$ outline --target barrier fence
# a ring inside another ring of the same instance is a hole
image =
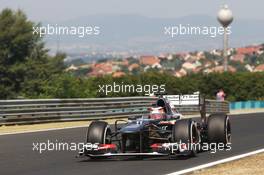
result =
[[[253,109],[260,108],[264,108],[264,101],[242,101],[238,102],[231,102],[230,105],[230,109],[232,110],[247,109]]]
[[[97,119],[112,118],[116,118],[134,116],[143,115],[148,113],[148,107],[151,107],[153,103],[155,103],[158,97],[119,97],[117,98],[99,98],[77,99],[45,99],[23,100],[0,100],[0,125],[22,124],[43,123],[49,122],[70,121],[77,121]],[[228,102],[221,102],[213,100],[205,100],[205,108],[208,113],[221,112],[229,113],[229,106]],[[200,112],[202,106],[194,106],[190,105],[190,106],[175,107],[182,113],[190,113],[192,114]]]

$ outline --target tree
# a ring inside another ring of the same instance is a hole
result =
[[[27,70],[24,74],[24,80],[22,83],[21,90],[21,94],[23,97],[30,98],[38,98],[39,96],[43,96],[43,93],[45,93],[45,88],[47,84],[54,84],[58,83],[56,79],[58,76],[62,76],[64,72],[62,71],[65,69],[63,61],[66,55],[58,53],[56,56],[52,57],[48,56],[45,52],[45,54],[41,54],[29,57],[26,63],[25,62],[25,66]]]
[[[43,89],[43,93],[38,95],[40,96],[38,97],[45,98],[82,98],[95,97],[96,93],[96,90],[92,87],[93,85],[93,81],[94,80],[90,79],[89,80],[81,78],[77,78],[72,75],[65,73],[60,75],[60,74],[53,76],[53,80],[45,83]]]
[[[50,57],[47,53],[49,51],[44,48],[44,43],[42,42],[42,38],[38,35],[33,34],[33,26],[37,26],[36,24],[28,20],[25,14],[21,10],[15,11],[8,9],[4,9],[0,14],[0,93],[0,98],[3,99],[12,98],[16,98],[21,95],[27,97],[34,97],[41,93],[41,89],[43,85],[52,75],[57,74],[62,72],[63,68],[63,60],[65,56],[64,54],[58,54],[54,57]]]
[[[23,82],[23,75],[26,70],[24,64],[28,56],[32,53],[33,49],[38,41],[38,38],[32,34],[32,29],[33,23],[27,20],[25,15],[19,10],[16,12],[14,12],[9,9],[4,9],[0,14],[0,91],[1,89],[0,98],[15,97],[17,93],[21,87],[21,82]]]

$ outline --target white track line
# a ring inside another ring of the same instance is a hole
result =
[[[178,171],[168,174],[166,175],[179,175],[192,172],[193,171],[194,171],[210,167],[220,164],[232,161],[246,157],[260,153],[264,152],[264,149],[260,149],[255,151],[254,151],[243,154],[238,155],[216,161],[201,165],[186,169]]]

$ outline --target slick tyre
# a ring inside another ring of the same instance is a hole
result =
[[[195,146],[196,145],[200,143],[200,134],[197,128],[197,126],[195,122],[190,119],[177,120],[173,128],[172,133],[173,142],[178,143],[183,143],[187,145],[188,147],[188,156],[196,156],[197,150]]]
[[[211,143],[225,143],[223,144],[231,143],[231,124],[229,118],[226,114],[213,114],[209,116],[208,121],[208,142]]]
[[[111,131],[109,126],[108,123],[107,123],[103,121],[94,121],[89,125],[87,133],[87,143],[96,144],[94,143],[103,144],[107,144],[111,143]]]

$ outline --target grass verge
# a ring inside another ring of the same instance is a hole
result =
[[[262,154],[259,154],[247,157],[237,160],[214,166],[213,167],[195,171],[189,174],[192,175],[242,175],[246,174],[263,175],[264,173],[264,153],[260,153]]]

